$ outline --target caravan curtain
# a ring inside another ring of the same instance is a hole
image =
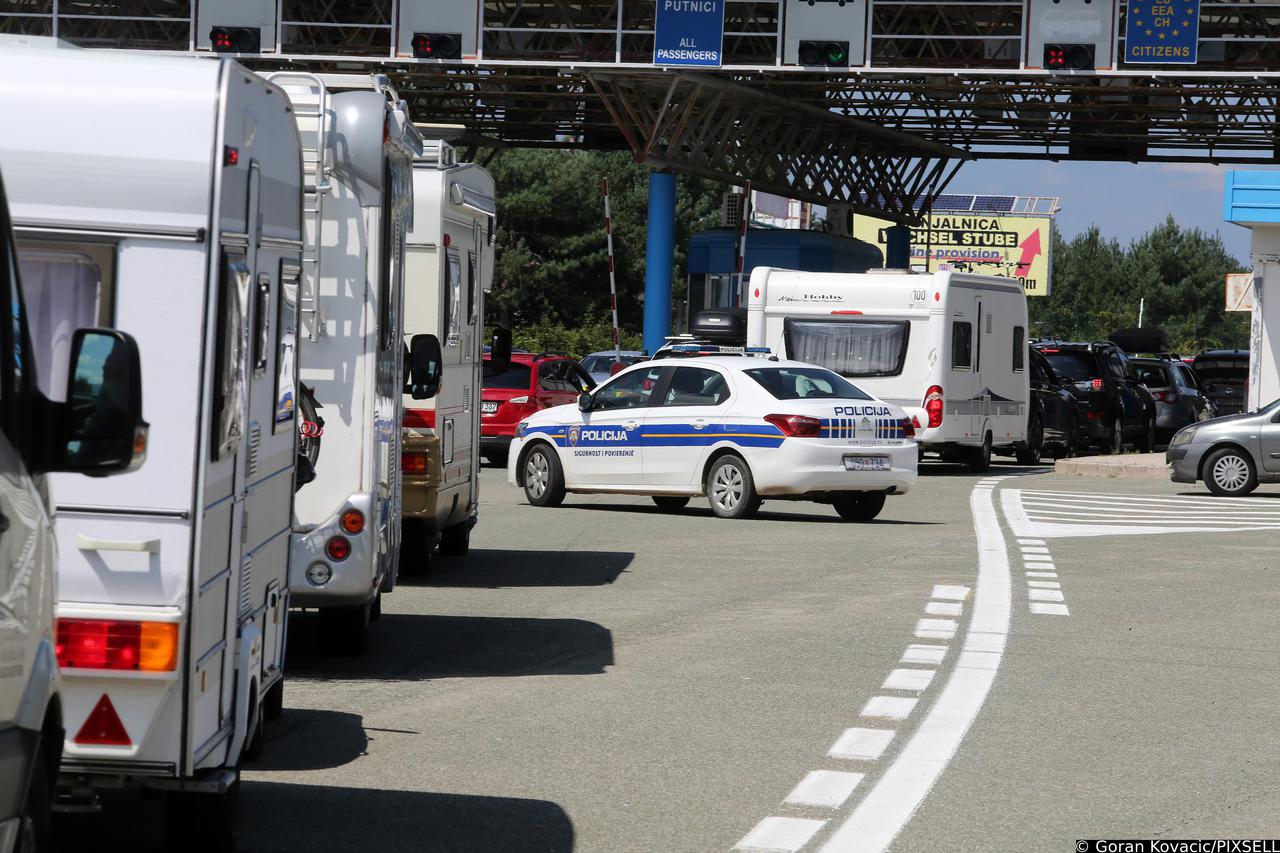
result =
[[[809,320],[787,319],[785,329],[787,354],[789,358],[822,366],[843,376],[887,376],[900,374],[905,360],[909,333],[909,323],[905,321],[844,320]]]

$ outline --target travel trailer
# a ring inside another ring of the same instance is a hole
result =
[[[296,451],[296,290],[301,268],[301,171],[298,139],[284,92],[231,61],[45,47],[10,47],[0,54],[0,107],[6,122],[0,144],[34,337],[61,340],[68,328],[92,324],[127,332],[137,339],[150,433],[146,465],[111,479],[63,473],[52,477],[59,555],[56,648],[63,679],[65,740],[60,779],[69,807],[92,807],[99,789],[132,783],[167,792],[167,849],[226,848],[233,842],[240,762],[262,748],[264,719],[278,713],[282,700],[289,548]],[[121,369],[106,359],[102,375]]]
[[[1016,280],[965,274],[949,270],[926,274],[882,270],[858,274],[812,273],[761,267],[752,272],[748,297],[747,344],[771,348],[777,355],[824,366],[846,377],[872,395],[903,408],[914,418],[922,450],[938,453],[945,459],[966,461],[975,470],[987,469],[993,448],[1011,452],[1026,441],[1029,386],[1027,364],[1027,308],[1022,286]]]
[[[53,534],[53,511],[47,487],[48,474],[55,471],[108,475],[140,464],[145,456],[146,429],[142,417],[141,380],[137,343],[126,333],[61,325],[34,335],[22,290],[3,183],[0,179],[0,301],[12,308],[11,319],[0,331],[0,529],[0,594],[4,612],[0,629],[0,754],[4,760],[5,796],[0,802],[0,850],[50,850],[50,819],[64,736],[64,695],[57,662],[55,602],[57,555]]]
[[[429,389],[412,382],[405,387],[403,426],[403,568],[425,571],[437,542],[443,555],[463,555],[469,548],[470,532],[477,519],[480,425],[480,402],[484,300],[492,285],[496,207],[493,178],[476,163],[458,163],[454,149],[444,141],[428,141],[414,167],[414,215],[406,252],[405,340],[411,354],[425,346],[438,353],[442,371],[437,387]]]
[[[405,362],[403,354],[403,293],[405,240],[413,218],[413,159],[421,154],[421,138],[408,118],[407,107],[382,76],[279,73],[265,75],[288,93],[302,141],[305,185],[304,240],[300,301],[300,379],[313,393],[324,421],[314,480],[297,493],[289,584],[293,606],[319,609],[321,642],[331,651],[359,654],[366,650],[369,622],[380,614],[381,594],[392,591],[398,574],[401,502],[400,429]]]

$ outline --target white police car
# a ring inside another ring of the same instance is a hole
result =
[[[828,369],[802,363],[749,357],[715,356],[645,362],[630,367],[579,400],[578,406],[560,406],[540,411],[519,424],[509,457],[508,478],[513,485],[522,486],[531,505],[558,506],[567,492],[650,494],[661,509],[679,510],[695,495],[707,495],[716,516],[739,519],[755,513],[763,498],[796,499],[830,503],[847,520],[872,520],[881,510],[887,495],[905,493],[916,481],[918,457],[913,426],[902,410],[875,399]]]

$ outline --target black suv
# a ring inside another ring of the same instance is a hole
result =
[[[1078,402],[1081,443],[1096,445],[1110,453],[1120,453],[1127,442],[1132,442],[1143,452],[1154,450],[1156,409],[1154,398],[1139,382],[1124,350],[1110,341],[1082,342],[1041,342],[1034,344]]]
[[[1204,388],[1204,393],[1213,403],[1218,416],[1241,413],[1247,409],[1247,394],[1249,367],[1249,352],[1245,350],[1205,350],[1195,357],[1192,364]]]

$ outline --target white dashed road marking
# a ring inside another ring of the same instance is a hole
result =
[[[892,729],[875,729],[854,727],[847,729],[830,749],[827,755],[838,758],[874,760],[878,759],[896,735]]]
[[[914,644],[908,646],[901,660],[905,663],[926,664],[938,664],[942,662],[948,649],[947,645],[932,645]]]
[[[825,770],[816,770],[809,773],[786,798],[785,802],[793,804],[837,808],[843,805],[864,777],[863,773]]]
[[[935,674],[935,670],[928,670],[902,668],[893,670],[880,689],[888,690],[921,691],[927,689]]]
[[[950,639],[954,637],[956,630],[956,621],[947,619],[922,619],[917,622],[915,633],[918,638],[941,639]]]
[[[907,719],[918,700],[916,698],[889,696],[876,696],[869,700],[862,710],[861,715],[865,717],[881,718],[895,720]]]
[[[755,853],[794,853],[802,848],[824,825],[826,821],[783,817],[767,817],[737,843],[733,849]]]

